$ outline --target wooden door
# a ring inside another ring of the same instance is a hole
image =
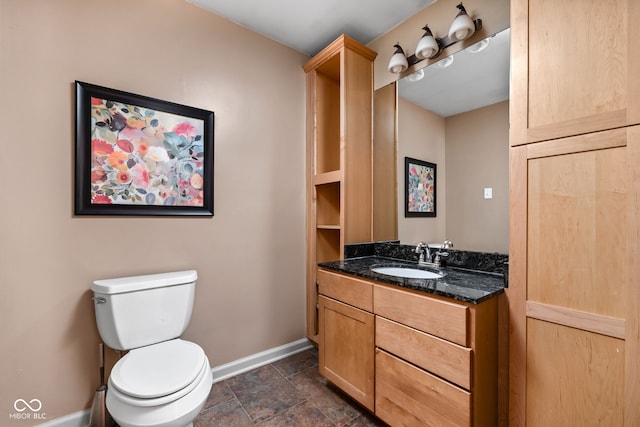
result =
[[[511,230],[510,287],[507,291],[511,311],[510,426],[582,425],[640,426],[640,329],[638,324],[640,304],[640,224],[640,126],[635,126],[511,148]]]
[[[511,0],[512,81],[511,86],[511,145],[517,145],[632,125],[640,123],[640,62],[640,3],[636,0],[570,0],[566,1],[548,0]]]
[[[370,410],[374,411],[374,316],[370,313],[332,299],[319,295],[319,370],[321,374],[364,406]]]

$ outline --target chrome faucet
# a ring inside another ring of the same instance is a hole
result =
[[[417,246],[415,250],[415,252],[419,254],[419,257],[418,264],[423,265],[428,265],[432,264],[431,253],[429,246],[423,242],[420,242]]]

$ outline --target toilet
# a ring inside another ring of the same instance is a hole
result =
[[[115,350],[129,350],[113,367],[109,377],[106,398],[106,406],[113,419],[122,427],[181,427],[190,426],[205,404],[212,385],[212,377],[209,361],[203,349],[196,344],[179,338],[189,324],[193,307],[197,274],[194,270],[93,281],[92,289],[94,296],[96,321],[100,335],[105,344]]]

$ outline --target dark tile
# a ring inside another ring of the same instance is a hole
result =
[[[221,403],[226,402],[235,398],[235,396],[231,390],[225,382],[221,381],[213,384],[209,395],[206,402],[203,410],[206,410]]]
[[[273,365],[285,378],[310,368],[318,365],[318,360],[317,355],[312,352],[307,350],[273,363]]]
[[[360,416],[361,414],[357,404],[340,392],[333,386],[329,384],[325,378],[320,375],[317,369],[309,369],[297,374],[289,377],[289,381],[315,406],[326,415],[337,425],[342,426],[350,422]]]
[[[303,401],[304,397],[298,390],[270,365],[267,365],[249,372],[227,380],[227,383],[249,415],[252,421],[256,422],[270,418]]]
[[[234,393],[240,391],[250,389],[265,383],[269,383],[275,381],[282,380],[283,376],[270,365],[266,365],[225,380],[225,382],[231,389]]]
[[[260,427],[284,427],[288,426],[297,427],[303,426],[306,427],[335,427],[335,424],[310,402],[305,401],[300,404],[292,407],[273,417],[259,423],[255,424]]]
[[[387,427],[387,424],[377,418],[369,413],[364,413],[343,427]]]
[[[253,427],[254,423],[250,419],[238,400],[234,398],[234,399],[217,405],[202,412],[196,418],[193,423],[194,427]]]

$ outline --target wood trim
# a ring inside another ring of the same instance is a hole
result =
[[[317,268],[315,263],[316,257],[316,192],[313,183],[315,168],[315,153],[314,144],[316,135],[315,118],[316,98],[315,90],[317,73],[313,71],[306,74],[306,107],[307,111],[306,118],[306,265],[306,334],[309,339],[317,343],[317,303],[316,272]]]
[[[497,398],[498,402],[498,427],[504,427],[508,426],[509,414],[509,373],[510,369],[509,364],[509,332],[510,328],[509,321],[509,315],[508,302],[505,293],[497,296],[498,302],[498,372],[498,394]]]
[[[515,146],[528,143],[527,133],[528,121],[528,0],[511,0],[511,38],[510,69],[511,77],[509,106],[510,104],[510,145]]]
[[[627,108],[614,111],[604,112],[563,122],[553,123],[548,125],[527,129],[527,142],[529,143],[587,133],[594,132],[604,129],[612,129],[622,127],[627,124]]]
[[[342,107],[341,134],[341,168],[344,176],[341,189],[341,223],[344,227],[342,235],[344,239],[341,245],[355,243],[371,241],[372,231],[372,145],[373,93],[372,62],[348,49],[343,56],[343,81],[341,85],[341,103]]]
[[[499,369],[498,363],[499,359],[498,324],[498,296],[469,307],[469,337],[470,345],[473,350],[472,394],[473,404],[473,418],[479,425],[488,426],[499,426],[498,399]]]
[[[640,126],[630,127],[627,149],[628,180],[627,197],[627,312],[626,316],[625,369],[625,402],[624,425],[630,427],[640,425],[640,315],[639,311],[640,303],[640,219],[638,215],[640,208]],[[635,7],[636,15],[640,14],[640,7]]]
[[[373,218],[373,241],[398,240],[397,177],[397,86],[395,82],[375,91],[374,95],[373,165],[373,210],[375,214]]]
[[[359,43],[359,42],[348,36],[343,34],[322,50],[303,65],[303,70],[306,72],[313,70],[333,56],[340,52],[342,48],[347,48],[366,58],[371,61],[374,61],[377,56],[376,52]]]
[[[604,335],[625,340],[625,320],[581,311],[532,301],[526,301],[526,316],[537,319]]]
[[[527,155],[528,159],[547,157],[555,155],[571,154],[581,152],[626,146],[627,142],[627,133],[626,128],[616,129],[598,132],[539,143],[527,146],[528,151]]]
[[[509,287],[504,290],[508,301],[510,330],[509,341],[509,426],[519,427],[525,425],[526,393],[526,322],[525,309],[527,278],[527,157],[527,146],[511,147],[510,154],[510,221],[509,268]]]
[[[640,26],[636,24],[640,21],[640,1],[629,0],[627,14],[628,37],[627,42],[629,46],[635,46],[635,48],[629,50],[627,56],[628,87],[627,92],[628,96],[627,123],[633,125],[640,124],[640,79],[637,78],[640,67],[640,55],[637,54],[638,42],[640,39]],[[640,425],[639,421],[636,425]]]

